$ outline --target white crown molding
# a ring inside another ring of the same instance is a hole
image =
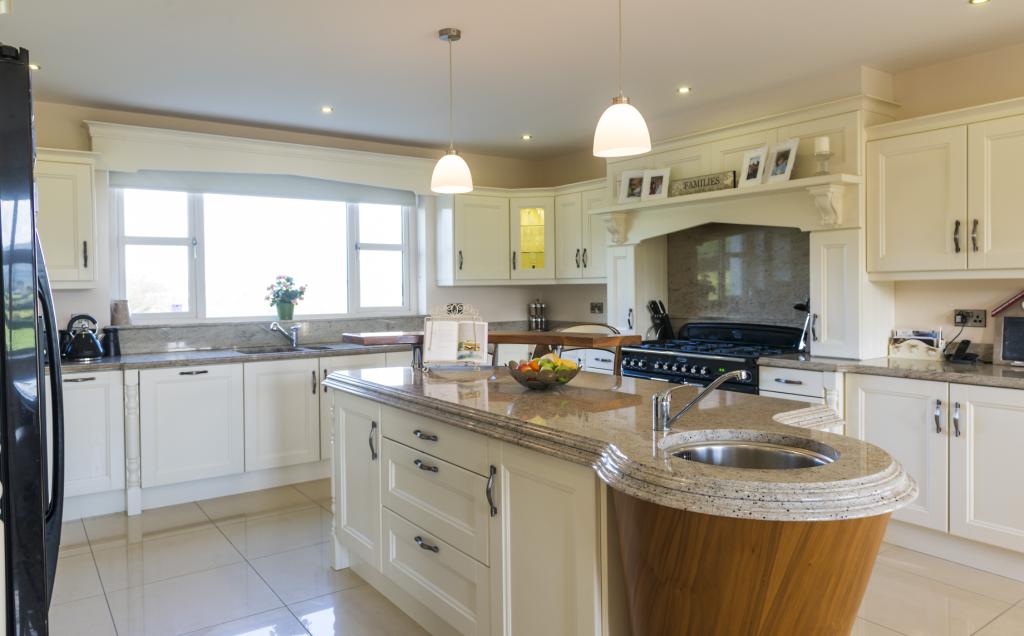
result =
[[[866,129],[866,137],[868,141],[924,132],[938,129],[970,124],[982,121],[1024,114],[1024,98],[1015,98],[978,106],[975,106],[872,126]]]
[[[244,138],[92,121],[86,121],[94,152],[99,154],[102,169],[130,172],[153,170],[232,172],[256,174],[283,174],[324,179],[411,191],[417,194],[430,194],[430,177],[435,161],[430,159]]]

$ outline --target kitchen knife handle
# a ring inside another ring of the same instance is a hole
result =
[[[960,238],[960,233],[961,221],[956,219],[954,227],[953,239],[954,243],[955,253],[961,253]]]

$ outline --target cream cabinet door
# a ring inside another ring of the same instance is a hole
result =
[[[119,371],[63,374],[65,457],[65,495],[69,497],[123,489],[125,484],[123,373]],[[48,398],[46,405],[48,422],[52,422],[52,406]]]
[[[249,363],[244,364],[245,390],[245,471],[250,471],[319,461],[321,449],[320,438],[318,361],[314,359],[295,359],[289,360]]]
[[[583,274],[582,198],[581,193],[573,193],[555,197],[555,274],[557,278],[564,279],[581,278]]]
[[[411,367],[413,362],[413,354],[411,349],[407,350],[385,352],[385,366],[390,367]],[[374,363],[374,365],[367,365],[367,367],[372,366],[381,366]]]
[[[518,635],[549,634],[592,636],[600,631],[601,595],[598,514],[597,506],[599,487],[596,475],[590,468],[555,459],[515,445],[503,443],[498,448],[495,494],[496,516],[493,520],[491,546],[502,546],[492,552],[491,567],[493,596],[497,602],[491,634]]]
[[[867,216],[868,272],[928,271],[965,269],[968,263],[967,190],[967,127],[961,126],[871,142],[867,144]]]
[[[456,195],[454,204],[455,264],[455,279],[459,281],[484,280],[509,280],[510,273],[509,200],[505,198],[468,195]]]
[[[96,280],[96,239],[93,182],[93,167],[91,161],[49,160],[45,151],[40,151],[35,168],[38,214],[37,223],[50,281],[57,287],[81,287]]]
[[[608,275],[607,322],[618,329],[621,333],[628,334],[636,333],[637,319],[635,303],[635,280],[636,272],[635,253],[632,246],[617,246],[608,249],[607,271]]]
[[[1020,390],[951,384],[950,398],[954,428],[951,439],[950,466],[950,532],[955,535],[1017,551],[1024,551],[1024,467],[1019,453],[1024,446],[1024,391]],[[956,424],[961,432],[957,436]]]
[[[607,279],[606,257],[608,240],[608,233],[602,216],[589,214],[590,210],[608,205],[607,189],[601,189],[584,191],[581,195],[582,207],[582,228],[583,250],[582,254],[583,278],[590,279]]]
[[[332,475],[335,497],[335,526],[337,537],[350,551],[381,572],[381,534],[380,409],[376,403],[339,392],[334,390],[334,441]]]
[[[392,354],[379,353],[320,358],[321,380],[325,380],[330,374],[338,370],[392,366],[387,362],[387,356]],[[333,416],[331,412],[331,396],[329,391],[321,388],[319,413],[320,423],[320,458],[325,461],[330,459]]]
[[[142,487],[148,487],[241,473],[244,469],[243,377],[242,365],[214,365],[186,368],[146,369],[140,371],[140,410]]]
[[[555,213],[553,197],[530,197],[510,199],[509,229],[511,240],[510,244],[512,252],[511,269],[511,279],[553,279],[555,275]]]
[[[1024,179],[1021,175],[1021,167],[1024,163],[1024,115],[970,125],[968,131],[969,155],[969,193],[968,264],[970,269],[1024,268]]]
[[[846,384],[846,434],[879,446],[898,460],[919,485],[919,497],[908,506],[894,513],[894,519],[944,532],[948,530],[949,477],[948,387],[947,383],[866,375],[848,374]]]

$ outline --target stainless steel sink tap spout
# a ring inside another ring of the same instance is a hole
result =
[[[669,431],[674,422],[698,404],[713,391],[726,382],[733,379],[745,381],[750,379],[750,373],[745,370],[735,370],[719,376],[705,387],[691,400],[685,404],[675,415],[671,415],[671,395],[673,391],[691,385],[682,385],[676,386],[659,393],[652,395],[652,423],[654,431]]]
[[[285,330],[276,320],[269,325],[269,331],[279,333],[289,340],[292,348],[298,348],[298,337],[300,326],[298,325],[292,325],[289,330]]]

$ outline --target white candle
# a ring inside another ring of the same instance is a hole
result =
[[[830,152],[830,137],[826,136],[820,136],[815,138],[815,143],[814,150],[815,154],[824,154]]]

